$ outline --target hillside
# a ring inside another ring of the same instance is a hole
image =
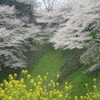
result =
[[[87,90],[87,88],[84,88],[84,87],[86,83],[89,84],[89,90],[92,91],[93,91],[93,87],[92,89],[94,83],[93,80],[95,77],[97,80],[97,84],[96,84],[99,88],[100,86],[100,79],[99,81],[100,77],[100,73],[99,71],[90,73],[86,73],[85,75],[84,71],[90,67],[89,65],[83,65],[79,63],[79,59],[81,54],[82,54],[83,50],[77,50],[79,49],[71,50],[66,50],[64,51],[60,49],[59,50],[55,50],[51,45],[46,45],[43,50],[43,52],[41,56],[36,60],[36,62],[30,65],[29,66],[27,69],[32,76],[34,78],[35,78],[39,75],[44,76],[47,72],[49,75],[48,74],[48,79],[46,83],[47,84],[52,78],[54,81],[58,81],[56,79],[57,72],[58,73],[60,74],[60,78],[58,80],[60,83],[59,89],[62,90],[63,90],[64,82],[66,81],[73,86],[75,86],[72,88],[74,88],[72,92],[71,90],[71,94],[72,96],[79,95],[77,96],[81,95],[85,95]]]
[[[43,0],[41,4],[38,0],[31,0],[29,1],[25,0],[19,1],[21,0],[2,0],[0,3],[0,100],[100,100],[100,0],[70,0],[67,2],[62,2],[61,5],[54,5],[55,0]],[[50,8],[51,2],[55,7],[51,9],[47,9],[47,7],[42,9],[40,6],[43,2],[45,7],[47,2],[49,8]]]
[[[83,50],[79,49],[81,50],[76,49],[72,50],[64,50],[60,49],[56,50],[51,46],[53,45],[49,45],[49,44],[42,47],[43,48],[41,52],[42,52],[38,58],[37,59],[35,63],[29,65],[27,69],[29,70],[29,72],[34,76],[32,77],[36,77],[39,74],[43,76],[44,75],[48,72],[50,75],[49,74],[50,78],[53,78],[55,73],[56,76],[57,73],[61,74],[61,78],[60,80],[64,79],[65,80],[68,76],[69,73],[69,75],[75,71],[80,67],[81,67],[81,64],[79,62],[80,55],[82,54]],[[65,76],[65,79],[64,78]]]
[[[71,50],[64,50],[66,51],[59,49],[60,50],[56,50],[51,46],[53,45],[43,45],[39,46],[38,44],[37,48],[40,48],[41,46],[41,52],[38,56],[37,59],[26,68],[29,72],[32,77],[32,78],[37,79],[37,76],[40,75],[43,77],[47,73],[48,73],[48,77],[46,82],[44,82],[44,84],[48,84],[52,78],[55,82],[56,81],[60,82],[60,84],[58,88],[61,91],[65,90],[64,89],[64,85],[66,81],[71,85],[73,86],[71,92],[70,90],[69,96],[71,96],[71,99],[68,100],[74,100],[74,96],[79,96],[86,95],[86,93],[90,91],[90,92],[94,91],[93,87],[94,83],[93,81],[94,77],[97,81],[96,82],[96,86],[99,87],[100,87],[100,72],[98,71],[90,73],[82,73],[89,67],[91,66],[87,65],[81,65],[79,62],[79,58],[83,50],[77,50],[79,49]],[[19,80],[20,76],[20,71],[23,69],[19,69],[15,70],[11,68],[4,68],[2,72],[1,74],[0,72],[0,77],[2,74],[2,80],[8,77],[8,75],[12,73],[12,74],[17,73],[18,73]],[[29,89],[32,87],[26,79],[25,80],[25,85],[26,83]],[[57,81],[56,76],[59,72],[60,77]],[[88,90],[86,87],[85,89],[85,84],[89,84]]]

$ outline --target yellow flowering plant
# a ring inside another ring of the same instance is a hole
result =
[[[8,78],[10,80],[4,80],[0,85],[0,100],[72,100],[72,98],[70,94],[71,90],[72,92],[73,87],[74,86],[72,86],[66,82],[65,83],[64,90],[62,90],[62,91],[58,89],[59,85],[59,83],[54,81],[54,80],[50,79],[52,80],[47,84],[44,84],[44,81],[48,80],[47,79],[48,74],[46,74],[46,75],[42,77],[39,74],[36,79],[33,79],[31,75],[30,74],[29,75],[27,70],[22,70],[23,78],[22,76],[19,80],[15,77],[17,77],[17,74],[12,75],[10,74]],[[95,84],[93,85],[94,91],[94,92],[85,93],[87,94],[83,96],[77,96],[77,95],[73,97],[73,100],[100,100],[100,88],[98,88]],[[27,78],[28,84],[28,86],[25,81]],[[93,80],[96,84],[96,79],[94,79]],[[85,84],[86,87],[89,87],[87,86],[89,85]],[[32,87],[27,87],[30,85]],[[56,76],[59,77],[59,75]]]

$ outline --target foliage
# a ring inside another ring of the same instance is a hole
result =
[[[70,91],[74,90],[73,89],[73,86],[72,86],[66,82],[65,81],[64,89],[65,90],[61,91],[58,89],[59,83],[55,82],[51,79],[51,81],[47,84],[45,85],[43,82],[47,80],[48,73],[46,73],[46,75],[42,77],[39,75],[38,75],[36,80],[33,79],[30,74],[28,74],[27,70],[22,70],[22,76],[24,76],[19,79],[21,80],[17,80],[16,78],[17,76],[16,72],[12,77],[11,73],[9,76],[9,80],[4,80],[3,83],[0,84],[0,98],[3,100],[7,99],[8,100],[14,100],[12,99],[17,100],[55,100],[53,99],[60,100],[72,100],[72,96],[71,98]],[[76,95],[73,99],[74,100],[79,100],[77,99],[83,100],[87,100],[94,99],[99,100],[100,98],[100,91],[99,93],[100,87],[99,89],[96,85],[96,79],[93,79],[94,83],[93,87],[94,89],[94,91],[92,92],[90,91],[83,96],[78,96]],[[28,84],[25,83],[25,79],[27,79]],[[86,88],[88,89],[88,84],[85,84]],[[57,75],[57,79],[59,77],[58,73]]]
[[[32,24],[28,24],[27,21],[28,21],[28,17],[24,16],[23,17],[22,19],[17,18],[16,15],[17,10],[15,10],[14,6],[11,7],[2,5],[2,7],[0,4],[0,65],[4,67],[4,66],[17,67],[25,67],[27,64],[26,59],[27,61],[27,58],[25,54],[26,53],[30,51],[30,52],[34,50],[33,46],[33,42],[36,41],[36,37],[35,39],[36,34],[40,32],[38,28]]]
[[[95,32],[96,33],[94,37],[96,38],[92,39],[92,41],[88,43],[85,47],[86,47],[86,51],[81,55],[80,60],[82,63],[86,64],[90,64],[93,66],[89,66],[91,67],[87,70],[86,71],[86,72],[90,72],[99,70],[100,68],[100,30]]]
[[[54,25],[56,26],[52,28],[51,26],[46,28],[46,32],[47,31],[52,33],[53,30],[54,34],[50,36],[49,42],[51,42],[55,45],[54,46],[56,49],[61,48],[65,49],[70,48],[68,49],[79,48],[83,48],[87,42],[91,40],[92,39],[91,32],[86,30],[95,30],[99,28],[100,26],[100,10],[99,12],[100,6],[100,0],[79,0],[81,1],[73,0],[72,2],[72,0],[64,4],[60,5],[60,7],[54,11],[53,11],[49,13],[41,13],[45,15],[43,16],[51,20],[51,23],[56,21],[57,23],[58,21],[58,25]],[[52,30],[50,29],[51,27],[52,29]]]
[[[38,6],[38,4],[36,0],[28,0],[30,1],[26,0],[1,0],[0,3],[2,5],[4,5],[15,6],[15,7],[18,11],[17,15],[21,17],[26,15],[26,16],[30,17],[34,17],[31,15],[33,15],[35,11]],[[31,21],[32,23],[32,19],[30,19]]]

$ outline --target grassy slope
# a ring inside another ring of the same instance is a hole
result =
[[[65,80],[74,87],[73,88],[72,90],[74,91],[71,91],[71,96],[75,95],[73,96],[78,95],[84,95],[88,92],[91,91],[93,91],[93,86],[95,83],[93,81],[94,78],[98,79],[97,80],[96,84],[99,88],[100,86],[100,72],[99,71],[91,73],[88,73],[84,74],[83,71],[87,69],[88,66],[83,66],[80,68],[72,74]],[[64,85],[65,84],[61,84],[59,88],[59,89],[63,90],[62,89]],[[87,86],[89,87],[87,92],[87,89],[85,86],[86,83],[90,85]]]
[[[53,79],[58,72],[59,72],[59,68],[63,65],[66,60],[70,58],[73,54],[73,53],[67,50],[67,51],[58,50],[54,50],[53,47],[49,46],[46,46],[44,49],[44,53],[42,55],[36,62],[36,63],[31,65],[28,69],[32,76],[32,77],[36,78],[37,75],[41,75],[42,76],[46,74],[47,72],[49,73],[48,82],[52,77]],[[97,85],[100,85],[99,82],[100,84],[100,73],[99,71],[95,73],[87,74],[82,73],[83,71],[87,69],[88,66],[85,66],[81,67],[76,71],[73,74],[69,75],[70,76],[66,79],[73,87],[73,92],[72,90],[71,95],[84,95],[86,92],[85,83],[91,84],[90,85],[89,89],[92,90],[92,88],[91,88],[93,84],[93,78],[97,78]],[[59,88],[60,89],[62,90],[63,88],[63,84],[61,84]]]
[[[97,80],[97,86],[100,87],[100,72],[99,71],[95,73],[93,73],[83,74],[82,72],[84,68],[82,68],[79,70],[70,77],[69,78],[68,82],[70,80],[71,84],[74,85],[75,88],[77,88],[77,90],[75,90],[72,92],[77,94],[77,95],[86,93],[86,88],[84,88],[84,84],[86,83],[89,84],[89,90],[90,92],[93,88],[94,82],[93,83],[93,78],[96,78]],[[71,78],[72,80],[69,79]],[[74,82],[73,80],[74,78]],[[88,91],[87,90],[87,92],[88,92]]]
[[[51,46],[47,46],[42,50],[44,50],[42,55],[41,55],[39,59],[37,59],[36,63],[31,65],[30,65],[28,69],[31,74],[35,79],[37,75],[39,75],[44,76],[48,71],[49,75],[48,77],[49,79],[47,80],[51,80],[50,79],[55,77],[55,75],[59,72],[59,68],[63,65],[66,59],[67,54],[66,51],[58,50],[53,50],[55,49]]]

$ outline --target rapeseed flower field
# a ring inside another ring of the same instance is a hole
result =
[[[64,89],[62,91],[58,89],[58,88],[60,84],[52,79],[50,81],[48,84],[44,84],[44,81],[46,81],[48,77],[48,73],[46,73],[46,75],[42,77],[39,74],[36,79],[33,79],[31,75],[29,74],[27,70],[22,70],[21,73],[21,78],[19,79],[17,79],[17,75],[16,73],[13,75],[10,74],[8,78],[8,80],[3,80],[3,81],[0,85],[0,100],[100,100],[100,88],[96,86],[96,79],[94,78],[93,80],[94,84],[92,88],[94,88],[94,92],[88,91],[89,92],[85,94],[87,95],[76,96],[72,97],[70,93],[71,93],[72,90],[73,92],[73,86],[72,86],[67,82],[64,83]],[[88,89],[89,84],[86,83],[84,87]],[[57,73],[56,78],[59,78],[59,74],[58,75]],[[24,81],[27,80],[27,83]],[[28,86],[27,84],[28,82]]]

